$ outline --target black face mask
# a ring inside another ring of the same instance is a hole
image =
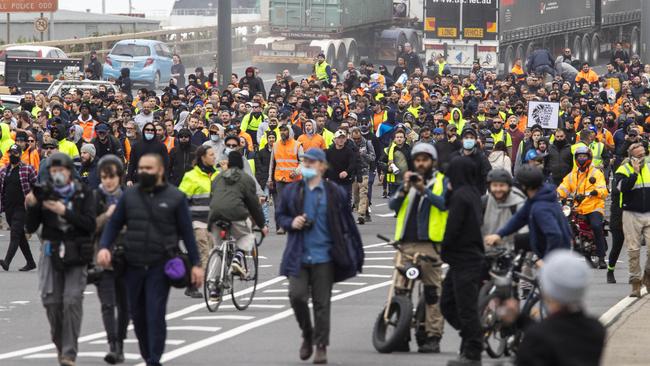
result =
[[[19,163],[21,159],[20,156],[11,154],[9,158],[11,164],[14,165]]]
[[[276,130],[274,129],[278,127],[278,125],[276,124],[269,124],[268,126],[270,130]]]
[[[54,138],[56,140],[61,140],[61,137],[58,131],[59,130],[53,130],[51,133],[52,138]]]
[[[511,129],[515,129],[517,126],[517,124],[511,124],[509,125]]]
[[[157,181],[157,176],[153,174],[145,173],[139,173],[138,176],[138,180],[143,190],[148,191],[152,190],[155,186]]]
[[[567,143],[567,141],[565,140],[555,140],[554,143],[556,146],[556,147],[560,148],[564,147]]]

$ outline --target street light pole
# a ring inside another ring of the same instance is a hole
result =
[[[218,37],[217,60],[217,66],[218,86],[223,89],[230,81],[232,70],[232,39],[231,12],[232,14],[231,0],[218,0],[218,24],[217,33]]]

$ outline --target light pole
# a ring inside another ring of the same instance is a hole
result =
[[[231,0],[218,0],[218,27],[217,31],[218,33],[217,66],[218,86],[223,89],[230,81],[230,77],[232,73],[232,39],[231,12],[232,14]]]

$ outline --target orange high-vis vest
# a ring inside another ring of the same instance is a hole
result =
[[[296,140],[288,139],[285,144],[281,141],[275,143],[273,147],[274,153],[275,166],[274,177],[275,181],[284,182],[293,182],[301,179],[300,174],[292,178],[290,176],[291,172],[295,171],[299,166],[299,156],[298,156],[300,144]]]
[[[82,137],[84,141],[89,142],[96,136],[95,129],[97,123],[95,120],[91,119],[89,121],[85,122],[79,120],[77,121],[79,125],[83,128],[83,132]]]
[[[175,138],[171,136],[167,136],[164,141],[164,143],[167,149],[168,153],[171,152],[171,151],[175,145]]]

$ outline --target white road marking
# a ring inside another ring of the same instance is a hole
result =
[[[213,315],[209,316],[196,316],[184,318],[183,320],[187,321],[200,320],[251,320],[255,318],[254,316],[231,315]]]
[[[259,297],[255,296],[253,300],[254,302],[259,301],[263,301],[280,300],[285,301],[283,300],[288,300],[288,297],[286,296],[273,296]]]
[[[269,289],[262,292],[266,293],[283,293],[288,292],[288,289],[284,288],[280,289]]]
[[[383,269],[392,269],[396,268],[394,266],[382,265],[364,265],[363,268]]]
[[[340,282],[334,285],[338,285],[355,286],[363,286],[367,285],[367,283],[361,282]]]
[[[10,302],[10,304],[25,305],[29,303],[30,303],[30,301],[24,300],[20,300],[18,301],[14,301]]]
[[[395,217],[395,213],[387,213],[385,214],[375,214],[375,216],[386,218],[389,217]]]
[[[388,205],[388,203],[382,203],[373,205],[372,206],[376,207],[380,207]]]
[[[293,315],[293,309],[288,309],[281,312],[229,330],[224,332],[175,349],[164,354],[161,359],[163,363],[180,357],[184,355],[189,354],[201,349],[249,331],[291,316]],[[377,284],[365,287],[338,295],[332,297],[331,301],[335,302],[353,296],[367,292],[390,285],[391,281],[387,281]],[[147,366],[143,363],[140,363],[135,366]]]
[[[373,274],[367,274],[361,273],[363,274],[358,274],[358,277],[375,278],[388,278],[392,277],[391,275]]]
[[[258,265],[260,269],[261,268],[268,268],[273,267],[272,265],[268,264],[266,265]]]
[[[54,344],[48,343],[49,344],[38,346],[25,348],[0,354],[0,360],[24,356],[30,354],[50,350],[55,348]],[[202,302],[198,304],[195,304],[166,315],[166,320],[170,320],[182,317],[191,313],[205,308],[205,304]],[[106,338],[106,334],[105,331],[94,333],[78,338],[78,343],[83,343],[99,339]],[[283,276],[279,276],[269,280],[258,284],[257,287],[258,290],[270,286],[287,279]],[[239,295],[250,293],[253,288],[249,288],[237,293]],[[228,307],[230,305],[221,305],[220,308]],[[134,326],[130,325],[128,329],[132,330]],[[235,307],[230,304],[231,309]]]
[[[169,345],[173,345],[175,346],[180,345],[186,342],[185,340],[171,339],[165,339],[165,344]],[[102,339],[104,340],[97,340],[89,342],[89,344],[98,345],[103,345],[107,344],[107,339]],[[124,343],[131,344],[136,344],[138,343],[137,339],[126,339],[125,338]]]
[[[367,245],[364,246],[364,249],[369,248],[384,246],[385,246],[389,243],[385,242],[380,243]]]
[[[394,257],[366,257],[365,260],[368,261],[372,261],[389,260],[394,260]]]
[[[376,250],[372,251],[365,251],[365,254],[388,254],[395,253],[395,250]]]
[[[331,289],[332,293],[336,294],[342,292],[342,291],[337,289],[333,289],[332,291]]]
[[[198,326],[167,326],[167,331],[173,330],[194,331],[212,332],[216,332],[223,328],[222,327],[218,327]]]
[[[86,295],[90,295],[96,293],[92,291],[84,291],[83,294]]]
[[[599,321],[606,327],[612,324],[618,317],[623,311],[636,302],[640,298],[633,298],[628,296],[624,298],[605,312],[604,314],[600,316]],[[648,292],[644,286],[641,291],[641,297],[645,296]]]
[[[44,359],[57,358],[57,353],[38,353],[22,357],[25,359]],[[107,352],[78,352],[77,357],[78,358],[90,357],[95,358],[104,358]],[[129,353],[124,354],[126,360],[138,360],[142,358],[139,354]]]

